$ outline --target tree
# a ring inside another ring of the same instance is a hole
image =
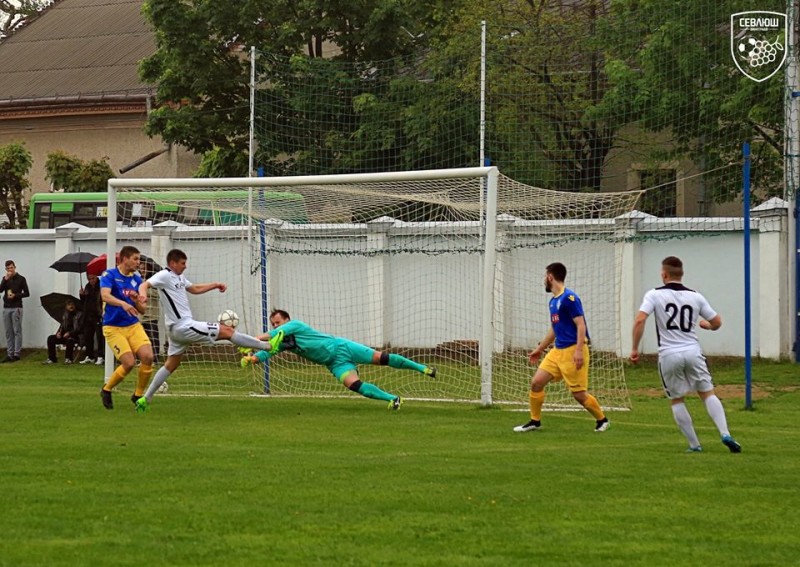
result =
[[[22,143],[11,143],[0,147],[0,211],[8,217],[8,228],[26,228],[26,212],[23,203],[23,192],[28,188],[30,184],[26,177],[33,163],[31,154]]]
[[[649,131],[669,132],[670,146],[651,150],[654,156],[663,160],[687,155],[707,173],[704,180],[707,191],[718,202],[729,201],[741,195],[740,166],[742,141],[752,141],[752,186],[759,191],[753,197],[766,198],[783,193],[783,90],[782,73],[760,84],[747,78],[736,69],[730,55],[730,33],[727,24],[732,14],[750,9],[752,5],[737,1],[698,2],[691,0],[678,0],[671,2],[650,2],[639,0],[616,0],[605,24],[604,35],[608,51],[607,72],[613,85],[600,107],[624,109],[630,117]],[[786,3],[772,0],[758,5],[761,10],[785,11]]]
[[[52,4],[53,0],[0,0],[0,42],[9,35],[22,27],[29,21],[40,13],[48,6]]]
[[[109,158],[105,155],[102,159],[85,161],[59,150],[49,153],[45,165],[46,179],[51,182],[54,190],[69,192],[105,192],[107,188],[108,179],[115,177],[114,172],[107,163]]]
[[[143,11],[156,31],[157,53],[141,62],[140,73],[144,81],[158,84],[157,94],[159,105],[148,117],[147,130],[150,135],[159,135],[167,141],[181,144],[199,153],[212,152],[203,170],[229,175],[247,175],[241,166],[248,161],[233,156],[245,156],[248,148],[249,102],[249,66],[247,46],[254,45],[269,58],[263,71],[263,82],[281,104],[276,112],[292,111],[280,118],[303,120],[303,112],[291,108],[296,92],[282,92],[275,71],[289,61],[299,64],[292,72],[303,73],[303,65],[317,65],[326,54],[334,61],[363,62],[376,61],[409,54],[416,50],[416,36],[407,30],[426,29],[427,23],[436,17],[438,1],[386,0],[335,1],[311,0],[289,1],[242,0],[233,11],[227,4],[208,0],[200,0],[190,3],[167,0],[147,0]],[[344,131],[335,128],[322,140],[309,140],[311,156],[291,171],[296,172],[319,162],[318,172],[329,171],[332,152],[325,147],[352,136],[353,127],[343,124]],[[319,84],[343,88],[335,100],[329,98],[328,115],[338,115],[337,105],[348,105],[363,92],[354,77],[342,77],[331,71]],[[284,154],[291,140],[282,140],[276,135],[259,140],[262,159],[278,169],[280,161],[275,157]]]

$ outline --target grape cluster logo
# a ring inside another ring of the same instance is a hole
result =
[[[786,15],[778,12],[760,11],[750,11],[731,14],[731,52],[734,62],[739,70],[747,77],[757,82],[762,82],[775,75],[782,66],[786,58],[787,29],[786,24]]]

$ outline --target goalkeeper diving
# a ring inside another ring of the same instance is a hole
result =
[[[312,362],[325,366],[337,380],[349,389],[365,397],[388,402],[389,409],[395,410],[399,409],[403,401],[401,397],[384,391],[373,384],[360,380],[357,365],[367,364],[388,366],[392,368],[413,370],[432,378],[436,377],[436,369],[416,362],[400,355],[378,351],[357,342],[323,333],[298,320],[291,320],[288,312],[278,309],[271,311],[269,319],[272,331],[256,338],[269,342],[271,349],[247,354],[242,360],[243,367],[253,364],[264,363],[272,356],[288,350]]]

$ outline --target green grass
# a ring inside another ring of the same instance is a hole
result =
[[[753,367],[758,396],[754,411],[744,411],[741,396],[742,365],[737,361],[714,365],[732,431],[744,448],[743,454],[731,455],[719,440],[702,406],[695,400],[689,405],[706,452],[688,455],[665,400],[648,389],[659,387],[652,362],[627,370],[634,411],[611,413],[612,429],[595,435],[591,417],[583,412],[545,414],[543,430],[521,436],[510,430],[528,414],[459,404],[406,403],[400,412],[388,412],[383,403],[363,399],[235,398],[157,397],[149,414],[135,415],[126,390],[115,395],[116,410],[103,410],[98,395],[102,372],[98,367],[43,367],[40,354],[0,367],[0,472],[1,478],[0,565],[524,565],[797,565],[798,491],[797,365],[760,363]]]

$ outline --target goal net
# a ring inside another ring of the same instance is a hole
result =
[[[322,331],[437,367],[436,380],[412,371],[365,365],[359,368],[361,378],[403,398],[526,403],[532,369],[526,355],[549,330],[548,295],[543,286],[544,266],[557,261],[568,266],[567,285],[582,297],[591,338],[590,389],[606,408],[630,407],[622,368],[618,295],[625,235],[625,214],[633,209],[639,192],[595,194],[555,192],[521,184],[501,175],[493,167],[409,172],[274,178],[110,180],[109,206],[116,206],[118,223],[109,227],[109,250],[114,250],[128,242],[147,242],[138,247],[163,265],[168,249],[179,248],[188,254],[187,278],[194,283],[223,280],[229,287],[226,293],[211,292],[191,298],[195,320],[216,320],[218,313],[230,308],[240,316],[239,331],[254,335],[266,331],[269,311],[278,308]],[[271,359],[267,365],[241,370],[237,350],[226,341],[215,346],[190,348],[179,372],[169,381],[170,393],[203,395],[264,393],[272,395],[351,396],[326,369],[287,351]],[[547,406],[578,407],[561,383],[548,390]]]

